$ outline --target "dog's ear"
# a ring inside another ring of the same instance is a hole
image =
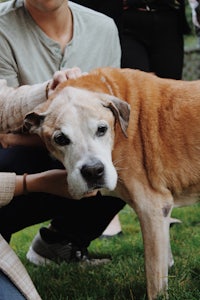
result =
[[[109,96],[108,100],[108,106],[106,107],[110,108],[114,115],[116,119],[119,123],[123,133],[127,138],[127,130],[129,121],[130,113],[130,106],[127,102],[122,100],[118,98],[113,96]]]
[[[27,114],[24,119],[23,127],[23,131],[26,132],[35,133],[39,133],[41,124],[43,123],[45,116],[44,112],[43,115],[41,112],[41,114],[34,112],[30,112],[32,113]]]

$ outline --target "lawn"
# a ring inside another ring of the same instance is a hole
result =
[[[41,295],[43,300],[134,300],[139,300],[146,299],[145,292],[145,280],[143,254],[143,247],[138,219],[136,215],[128,205],[120,212],[120,218],[123,229],[123,236],[106,240],[102,240],[98,239],[92,242],[89,248],[91,254],[99,257],[108,256],[112,259],[110,263],[103,266],[94,267],[81,265],[74,263],[58,265],[54,264],[44,267],[36,267],[27,262],[25,256],[32,239],[40,226],[47,224],[42,224],[28,228],[14,235],[12,239],[11,244],[27,268],[31,276]],[[200,300],[200,204],[194,206],[176,209],[173,212],[173,216],[182,220],[182,224],[178,224],[171,228],[171,241],[175,264],[170,271],[169,276],[169,300]]]

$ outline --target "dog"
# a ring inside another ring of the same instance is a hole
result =
[[[93,70],[89,74],[74,80],[69,80],[60,84],[46,103],[39,106],[25,117],[24,126],[32,133],[37,133],[43,140],[51,154],[63,163],[68,173],[67,180],[70,193],[74,199],[80,199],[95,190],[99,190],[104,194],[112,194],[126,201],[134,210],[139,218],[144,244],[144,257],[148,299],[155,299],[160,295],[166,295],[168,286],[168,268],[172,263],[172,256],[170,248],[169,229],[171,212],[174,207],[196,203],[200,189],[200,81],[187,82],[170,79],[162,79],[153,74],[131,69],[122,69],[105,67]]]

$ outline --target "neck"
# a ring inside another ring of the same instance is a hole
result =
[[[40,10],[37,8],[30,6],[25,5],[27,9],[32,17],[36,23],[46,35],[52,39],[60,44],[62,51],[63,51],[67,43],[72,39],[73,31],[73,21],[71,12],[66,1],[63,5],[53,10]]]

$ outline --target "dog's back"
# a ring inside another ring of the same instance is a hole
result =
[[[178,195],[186,189],[191,188],[195,191],[195,187],[200,181],[200,160],[199,160],[200,148],[200,81],[189,82],[167,79],[162,79],[154,75],[139,70],[107,68],[101,68],[95,70],[87,76],[74,80],[70,80],[63,85],[78,87],[97,92],[112,94],[117,97],[128,102],[131,107],[131,112],[128,131],[128,139],[124,138],[120,130],[116,130],[115,145],[113,153],[113,161],[118,160],[117,166],[119,170],[119,176],[125,183],[128,178],[133,177],[133,169],[135,176],[141,178],[145,176],[147,181],[151,184],[154,189],[168,188],[174,194]]]

